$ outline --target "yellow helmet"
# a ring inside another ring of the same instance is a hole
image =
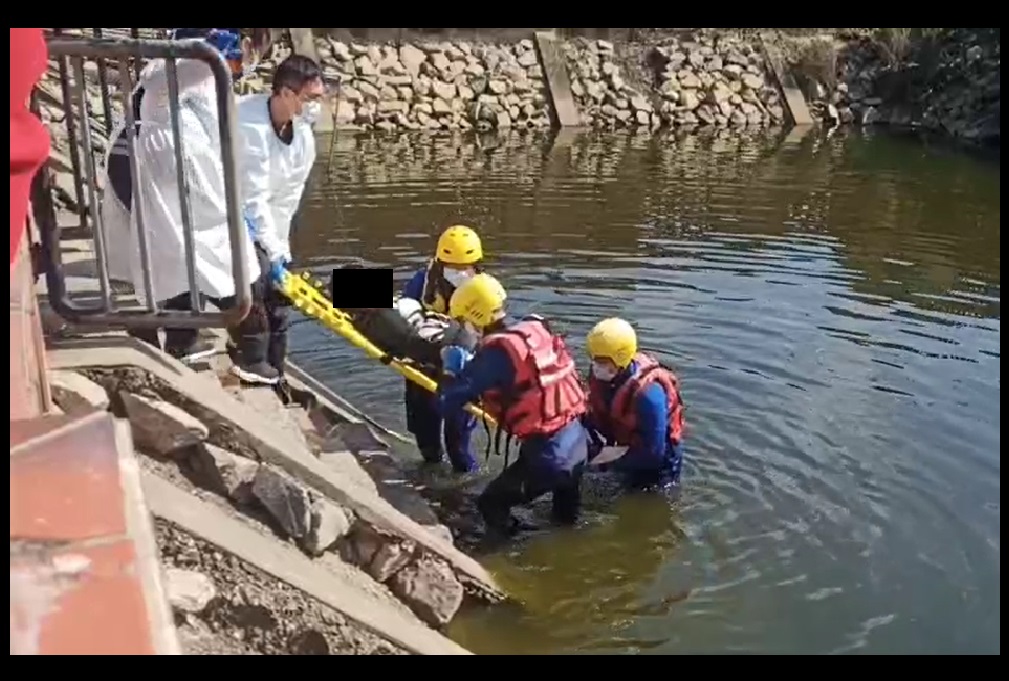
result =
[[[497,279],[486,273],[478,273],[456,289],[451,298],[449,308],[451,317],[470,322],[479,329],[483,329],[501,317],[504,310],[504,306],[507,296],[505,289]]]
[[[436,249],[436,259],[442,263],[450,265],[466,266],[476,264],[483,259],[482,244],[480,238],[474,230],[462,225],[455,225],[446,229],[439,238]]]
[[[625,320],[618,318],[608,318],[597,323],[587,336],[587,346],[588,354],[594,359],[610,359],[619,369],[623,369],[630,365],[637,352],[637,341],[636,334],[632,326]]]

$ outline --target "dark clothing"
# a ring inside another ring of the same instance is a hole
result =
[[[497,477],[491,481],[477,500],[477,506],[488,528],[493,531],[507,535],[514,534],[516,523],[511,514],[511,509],[516,506],[528,504],[545,494],[552,493],[552,517],[555,522],[571,526],[577,521],[580,511],[580,485],[584,470],[584,463],[576,465],[570,472],[559,472],[546,477],[531,464],[533,459],[521,451],[527,446],[523,444],[517,461],[510,465]]]
[[[199,330],[194,328],[179,328],[165,327],[165,352],[176,357],[182,356],[196,344],[199,336]],[[192,311],[191,301],[189,291],[159,303],[159,307],[164,310],[181,311]],[[129,335],[144,341],[157,348],[161,348],[158,329],[129,330]],[[223,310],[233,307],[235,299],[232,295],[226,298],[217,298],[201,294],[201,301],[204,306],[208,301],[213,303],[218,309]]]
[[[441,349],[450,345],[463,345],[472,342],[464,340],[465,330],[456,321],[448,321],[443,335],[433,341],[421,336],[412,324],[393,308],[357,310],[351,312],[355,327],[378,347],[396,358],[407,358],[420,365],[431,376],[437,380],[441,372]]]
[[[522,442],[516,462],[507,468],[487,486],[476,502],[487,526],[499,532],[510,533],[512,523],[510,510],[515,506],[527,504],[547,493],[552,492],[553,516],[555,521],[564,524],[572,524],[577,521],[580,510],[580,483],[586,463],[588,441],[580,422],[577,420],[548,437],[532,437]],[[565,451],[571,453],[563,459],[564,465],[556,465],[557,458],[545,454],[553,451]]]
[[[442,438],[444,427],[444,447],[454,470],[458,472],[469,472],[477,469],[479,465],[475,455],[472,439],[473,433],[478,424],[476,418],[464,410],[458,410],[443,418],[439,410],[437,395],[408,380],[406,384],[405,397],[408,429],[414,435],[423,459],[429,463],[438,463],[443,459]]]
[[[265,361],[283,375],[287,352],[289,323],[290,302],[275,287],[270,277],[270,262],[265,250],[256,242],[255,249],[261,271],[261,275],[252,287],[253,305],[247,317],[234,329],[229,330],[235,340],[241,355],[241,364],[245,366],[253,366]]]
[[[474,417],[461,409],[443,418],[439,410],[437,396],[407,379],[405,383],[405,399],[408,430],[413,434],[424,461],[430,463],[441,463],[446,452],[454,470],[458,472],[469,472],[479,468],[472,442],[473,433],[478,424]],[[450,345],[473,346],[475,342],[458,322],[446,320],[444,331],[426,338],[394,308],[350,311],[356,328],[379,348],[396,358],[413,360],[420,370],[437,382],[441,377],[441,349]],[[429,322],[441,323],[432,317]]]

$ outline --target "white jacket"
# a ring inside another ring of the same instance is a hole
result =
[[[269,113],[269,94],[256,94],[241,98],[238,103],[238,118],[242,148],[241,177],[245,216],[251,223],[256,239],[266,251],[271,261],[282,257],[290,260],[290,241],[291,221],[299,206],[316,154],[314,134],[309,124],[299,119],[293,120],[293,138],[290,144],[284,143],[275,132]]]
[[[181,136],[184,154],[193,237],[197,286],[206,295],[222,298],[236,294],[228,229],[214,80],[209,67],[200,60],[179,60],[178,67]],[[181,218],[180,192],[177,181],[174,140],[172,135],[165,64],[160,60],[150,64],[141,77],[145,92],[141,105],[141,124],[135,146],[140,178],[139,192],[135,188],[133,202],[136,210],[138,194],[147,233],[155,300],[162,301],[189,291]],[[106,220],[105,233],[110,244],[110,264],[122,263],[124,249],[129,257],[131,278],[138,297],[144,303],[142,273],[135,215],[124,225],[125,208],[108,189],[103,198],[103,216]],[[250,241],[245,264],[250,280],[258,279],[260,270]],[[249,238],[244,229],[241,238]]]

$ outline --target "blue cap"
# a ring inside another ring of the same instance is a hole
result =
[[[170,39],[174,40],[197,39],[203,39],[217,49],[227,60],[242,60],[242,55],[240,34],[237,29],[201,28],[176,28],[171,31]]]

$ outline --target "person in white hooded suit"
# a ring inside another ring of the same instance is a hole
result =
[[[111,277],[132,283],[140,301],[146,302],[135,211],[138,203],[142,211],[151,263],[153,296],[162,309],[189,310],[190,299],[174,142],[169,104],[167,65],[164,60],[153,61],[144,69],[133,97],[134,113],[137,119],[137,135],[134,146],[139,174],[140,192],[133,187],[123,125],[117,130],[106,163],[108,180],[101,204]],[[196,282],[201,295],[223,309],[232,305],[236,291],[227,218],[215,83],[210,67],[203,61],[188,59],[177,62],[180,128],[187,181],[195,258]],[[201,343],[196,329],[166,329],[165,351],[185,361],[213,351]],[[225,56],[234,60],[238,37],[225,31],[199,29],[209,41],[220,49],[222,32],[229,46]],[[246,264],[252,281],[260,276],[260,269],[250,243]],[[160,348],[156,330],[132,331],[134,335]]]
[[[262,275],[254,291],[253,309],[232,334],[238,351],[233,371],[244,382],[274,384],[280,382],[286,361],[289,303],[276,288],[280,275],[291,262],[291,221],[297,211],[316,157],[316,148],[312,125],[318,116],[325,90],[321,69],[313,59],[293,54],[278,65],[273,75],[271,94],[248,95],[238,102],[238,117],[242,148],[240,174],[245,217],[252,233]]]

